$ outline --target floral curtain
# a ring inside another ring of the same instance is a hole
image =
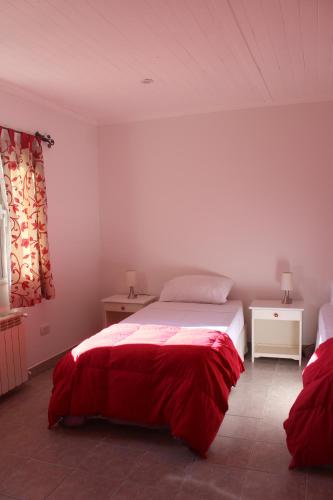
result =
[[[22,307],[31,306],[41,302],[42,298],[52,299],[55,294],[50,264],[47,230],[47,204],[43,156],[40,140],[31,135],[0,128],[0,153],[2,162],[9,215],[11,240],[10,265],[11,272],[10,294],[12,307]]]

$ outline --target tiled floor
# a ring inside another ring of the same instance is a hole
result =
[[[282,423],[301,386],[299,369],[294,361],[258,359],[253,366],[247,360],[246,370],[230,397],[230,408],[206,460],[199,459],[185,447],[163,432],[112,425],[105,422],[91,422],[88,426],[78,429],[65,429],[61,427],[51,431],[47,429],[47,407],[51,384],[49,371],[34,378],[21,389],[0,399],[0,500],[11,498],[37,500],[41,499],[60,500],[128,499],[133,500],[169,499],[180,500],[216,499],[227,500],[310,500],[333,499],[333,469],[288,471],[289,455],[286,447]]]

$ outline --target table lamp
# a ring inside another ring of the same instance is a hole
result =
[[[292,273],[290,272],[283,272],[281,275],[281,289],[284,293],[282,299],[282,303],[285,304],[290,304],[292,303],[292,299],[290,296],[289,292],[293,290],[292,281]]]
[[[129,288],[129,293],[128,297],[129,299],[133,299],[137,298],[137,294],[135,294],[134,287],[135,287],[137,282],[136,275],[136,271],[134,270],[128,270],[130,271],[126,271],[126,281],[127,285]]]

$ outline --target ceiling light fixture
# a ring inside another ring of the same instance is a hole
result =
[[[141,83],[146,84],[150,84],[154,82],[155,81],[151,78],[143,78],[145,79],[141,80]]]

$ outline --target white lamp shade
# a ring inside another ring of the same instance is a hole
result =
[[[292,278],[292,273],[290,272],[283,272],[281,275],[281,290],[290,291],[294,290],[293,289]]]
[[[135,287],[137,282],[137,280],[136,271],[134,270],[128,270],[130,271],[126,271],[126,282],[128,287]]]

